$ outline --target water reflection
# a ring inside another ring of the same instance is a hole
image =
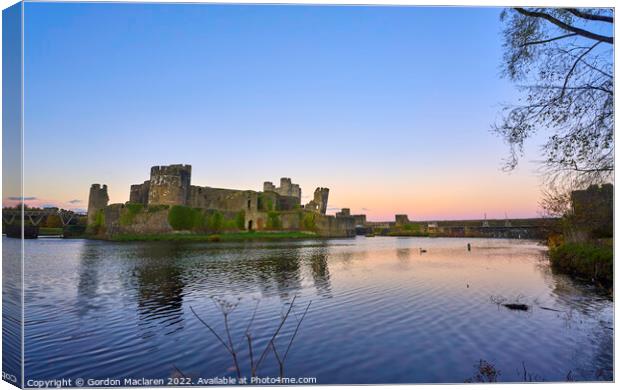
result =
[[[43,378],[63,375],[112,377],[130,374],[156,377],[169,375],[173,365],[206,377],[226,375],[230,362],[189,310],[189,306],[219,326],[221,317],[210,297],[243,297],[243,304],[234,312],[241,325],[234,324],[233,334],[242,334],[252,313],[254,296],[262,301],[255,323],[257,339],[271,333],[284,305],[297,295],[302,302],[314,301],[287,364],[287,375],[316,376],[321,383],[461,382],[471,376],[471,365],[482,358],[493,362],[505,373],[501,380],[520,380],[514,372],[525,361],[529,370],[548,380],[564,380],[569,370],[579,379],[609,378],[613,360],[613,303],[591,290],[549,270],[543,249],[532,243],[507,240],[472,240],[473,251],[467,253],[465,240],[360,238],[356,240],[259,244],[145,243],[124,244],[79,240],[35,241],[29,243],[26,340],[27,370],[32,377]],[[493,304],[488,297],[499,295],[535,306],[528,313],[516,313]],[[420,255],[419,247],[429,250]]]
[[[331,298],[332,296],[328,263],[328,251],[326,247],[312,249],[309,259],[312,272],[313,282],[318,294],[326,298]]]
[[[396,251],[396,255],[398,259],[402,262],[407,262],[409,259],[411,255],[411,248],[397,248]]]
[[[21,367],[20,340],[22,340],[22,274],[21,241],[17,239],[11,239],[7,240],[3,238],[2,259],[2,342],[3,346],[2,361],[2,372],[7,375],[3,379],[15,385],[21,386],[21,382],[22,372]]]
[[[87,246],[80,247],[78,270],[77,294],[78,300],[78,313],[81,317],[87,315],[91,309],[96,309],[97,295],[97,291],[99,287],[99,254],[96,248]]]
[[[182,269],[172,263],[168,266],[152,267],[145,266],[137,268],[135,274],[138,287],[138,317],[141,328],[148,330],[142,337],[150,337],[150,331],[155,331],[148,326],[157,320],[163,326],[165,334],[171,334],[183,328],[183,288]]]

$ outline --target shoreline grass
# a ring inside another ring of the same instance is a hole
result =
[[[319,239],[324,238],[312,232],[305,232],[287,231],[285,232],[231,232],[216,234],[178,233],[148,234],[118,234],[113,236],[108,240],[121,242],[142,241],[176,241],[199,242],[228,242],[251,241],[265,241],[288,240],[311,239]]]
[[[549,255],[552,268],[559,272],[564,273],[580,278],[589,280],[599,284],[606,288],[613,287],[613,244],[605,243],[565,243],[549,250]]]
[[[427,237],[431,236],[430,234],[426,232],[412,231],[392,231],[385,234],[385,236],[394,237]]]

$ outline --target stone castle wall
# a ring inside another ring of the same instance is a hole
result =
[[[223,189],[219,188],[191,186],[189,194],[188,206],[196,208],[210,209],[226,211],[249,211],[256,210],[258,206],[258,193],[254,191],[246,190]]]
[[[355,218],[351,216],[345,217],[337,217],[330,215],[322,215],[311,211],[299,210],[291,210],[287,211],[278,212],[278,218],[281,226],[277,229],[270,229],[268,230],[302,231],[307,230],[303,222],[305,216],[309,213],[314,214],[314,228],[308,230],[315,232],[320,236],[325,237],[351,237],[355,235]],[[260,211],[254,211],[246,214],[246,220],[245,225],[246,229],[259,230],[267,230],[268,212]]]
[[[141,184],[131,185],[130,190],[130,196],[129,203],[138,203],[144,206],[148,206],[149,195],[150,179]]]
[[[141,212],[134,215],[130,223],[121,223],[122,214],[127,212],[125,204],[112,204],[105,208],[104,217],[105,225],[105,235],[112,236],[118,234],[159,234],[172,232],[173,230],[168,221],[168,215],[169,209],[165,208],[157,211]]]
[[[350,216],[342,217],[336,217],[328,215],[318,214],[315,219],[316,229],[316,233],[324,237],[351,237],[355,235],[355,218]]]

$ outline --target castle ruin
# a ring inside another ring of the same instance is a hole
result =
[[[157,206],[161,207],[184,206],[209,213],[217,212],[229,218],[234,218],[243,215],[244,230],[301,230],[315,229],[319,234],[331,236],[347,236],[354,234],[355,222],[351,216],[340,215],[336,217],[326,215],[329,188],[318,187],[315,191],[313,199],[306,205],[301,205],[301,188],[289,178],[281,178],[279,188],[269,181],[263,182],[263,191],[229,189],[191,185],[191,165],[176,164],[165,166],[155,166],[151,168],[149,179],[140,184],[131,185],[128,204],[141,205],[145,210]],[[120,221],[124,205],[108,205],[107,186],[92,185],[90,193],[88,215],[89,224],[95,223],[95,217],[99,211],[104,210],[106,218],[105,224],[109,231],[120,232],[134,230],[140,222],[149,232],[154,225],[160,226],[156,231],[172,229],[165,227],[164,220],[148,223],[139,218],[135,223],[121,226]],[[312,213],[313,217],[304,217],[308,213]]]

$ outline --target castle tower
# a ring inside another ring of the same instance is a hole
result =
[[[301,202],[301,189],[299,185],[291,182],[293,181],[289,178],[283,177],[280,180],[280,186],[276,188],[273,183],[269,181],[265,181],[263,184],[263,192],[271,191],[275,192],[282,196],[293,197],[298,198],[299,205]]]
[[[94,224],[96,220],[97,213],[105,208],[108,204],[109,199],[107,191],[107,185],[92,184],[90,188],[88,204],[87,217],[87,224],[90,225]]]
[[[336,213],[336,217],[347,217],[351,216],[350,208],[342,208],[341,211]]]
[[[191,176],[191,165],[176,164],[167,166],[152,166],[148,192],[148,204],[175,205],[186,205],[189,199]]]
[[[407,214],[396,214],[395,217],[395,224],[398,226],[403,226],[410,223],[409,219]]]
[[[314,192],[314,196],[313,200],[308,203],[305,208],[322,214],[326,214],[329,191],[329,188],[318,187]]]
[[[279,189],[280,191],[280,195],[287,196],[292,196],[292,182],[290,178],[286,178],[284,177],[280,179],[280,185]]]
[[[146,180],[143,184],[137,184],[131,185],[130,190],[130,197],[129,202],[132,203],[141,204],[146,207],[148,204],[148,200],[150,181]]]
[[[329,189],[330,188],[326,188],[320,187],[315,190],[314,195],[314,199],[318,204],[319,212],[322,214],[326,214],[328,201]]]
[[[264,192],[271,191],[275,192],[276,190],[276,188],[273,183],[269,181],[265,181],[263,185],[263,190]]]
[[[297,184],[292,184],[291,191],[291,196],[298,198],[301,202],[301,189],[299,185]]]

